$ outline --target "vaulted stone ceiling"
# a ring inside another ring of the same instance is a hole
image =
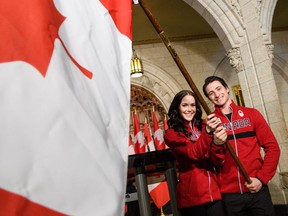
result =
[[[164,31],[171,41],[193,39],[212,37],[216,37],[216,35],[206,21],[192,8],[182,0],[145,0],[146,3]],[[161,41],[156,31],[144,13],[143,10],[139,4],[135,4],[133,7],[133,16],[132,20],[133,28],[133,44],[140,44],[160,42]],[[274,14],[272,26],[272,31],[277,31],[288,30],[288,0],[278,0]]]

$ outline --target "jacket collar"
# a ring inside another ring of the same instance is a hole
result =
[[[188,131],[193,132],[193,130],[196,131],[198,131],[198,129],[195,125],[195,121],[192,121],[190,125],[190,122],[187,122],[187,120],[184,124],[188,129]]]
[[[233,100],[231,98],[231,104],[229,105],[231,110],[232,110],[233,113],[237,108],[237,106]],[[220,107],[216,106],[215,107],[215,113],[222,115],[223,115],[223,114]]]

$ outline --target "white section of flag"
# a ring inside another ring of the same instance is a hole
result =
[[[146,149],[145,147],[144,149],[144,137],[142,132],[141,130],[139,131],[134,135],[134,149],[135,147],[135,146],[139,146],[139,148],[137,147],[140,151],[140,152],[135,151],[137,152],[135,153],[144,153]]]
[[[129,136],[128,151],[128,155],[132,155],[135,154],[134,146],[133,142],[131,138],[131,136]]]
[[[154,135],[154,139],[158,139],[157,140],[159,143],[159,145],[164,145],[164,143],[163,130],[159,128],[155,131]]]
[[[137,134],[135,135],[135,139],[136,139],[139,144],[140,142],[140,147],[141,149],[144,145],[144,137],[142,131],[141,131],[137,132]]]
[[[156,150],[155,147],[153,140],[152,140],[148,143],[149,151],[151,152]]]
[[[56,40],[52,58],[45,78],[33,67],[25,62],[12,62],[0,64],[0,90],[1,94],[0,107],[0,187],[23,196],[35,202],[66,214],[73,215],[98,215],[105,216],[120,215],[124,210],[124,199],[127,169],[127,146],[129,123],[129,110],[130,80],[129,67],[131,55],[131,40],[118,32],[109,14],[99,1],[68,0],[54,1],[61,14],[68,17],[61,26],[59,34],[70,53],[79,63],[93,73],[92,81],[85,77],[71,61],[60,42]]]

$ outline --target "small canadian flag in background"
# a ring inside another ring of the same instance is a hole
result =
[[[161,208],[168,202],[170,201],[170,197],[167,182],[165,181],[163,181],[159,183],[150,184],[148,185],[148,189],[150,196],[154,202],[157,207],[158,208],[160,209]]]
[[[155,147],[153,140],[151,136],[147,121],[146,117],[145,119],[144,126],[144,134],[145,142],[145,146],[148,147],[149,151],[152,152],[150,151],[154,151],[156,150]]]
[[[157,150],[162,150],[166,148],[163,136],[163,131],[164,130],[160,129],[156,115],[155,111],[153,110],[152,116],[153,120],[154,136],[154,142]]]
[[[145,153],[146,151],[145,147],[143,134],[140,128],[140,126],[137,115],[136,110],[134,113],[133,119],[134,117],[134,145],[135,153],[137,154],[141,153]]]

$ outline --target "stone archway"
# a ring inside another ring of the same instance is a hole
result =
[[[209,24],[217,35],[224,47],[227,51],[232,48],[239,47],[245,42],[244,38],[245,32],[245,26],[242,19],[242,14],[240,5],[238,0],[225,0],[219,1],[203,0],[195,1],[187,0],[183,0],[200,14]],[[259,16],[259,20],[261,24],[261,28],[263,37],[266,44],[271,44],[271,30],[273,15],[276,6],[277,0],[258,0],[255,4],[255,9]]]
[[[271,34],[272,22],[273,16],[277,1],[273,0],[263,0],[259,1],[259,0],[257,1],[258,5],[258,8],[259,18],[262,28],[261,27],[262,31],[263,37],[266,44],[270,44],[271,42]]]
[[[131,79],[131,85],[138,86],[149,91],[150,92],[160,101],[166,111],[168,111],[171,102],[175,94],[179,92],[181,89],[180,85],[177,82],[169,73],[165,71],[161,68],[145,60],[142,60],[144,70],[144,74],[143,76],[139,78],[135,78]]]
[[[273,74],[275,79],[277,90],[279,94],[280,103],[282,108],[284,119],[285,119],[286,127],[288,127],[288,109],[287,111],[288,103],[288,97],[285,95],[287,95],[288,81],[288,62],[283,59],[279,56],[275,54],[274,55],[272,69]]]
[[[152,93],[142,87],[133,85],[131,85],[130,108],[130,132],[132,135],[133,127],[133,116],[136,112],[138,119],[141,128],[143,128],[144,122],[146,121],[150,127],[153,127],[153,123],[152,114],[154,111],[160,127],[162,127],[164,118],[167,113],[162,104]]]
[[[175,94],[180,91],[181,87],[180,86],[175,79],[162,69],[152,64],[148,61],[142,60],[144,71],[143,77],[137,78],[131,78],[131,90],[130,113],[130,134],[133,129],[133,114],[136,110],[139,122],[142,128],[146,117],[148,123],[152,128],[153,124],[152,117],[152,112],[154,108],[156,115],[160,127],[163,127],[163,121],[164,117],[167,113],[170,105]]]
[[[199,1],[183,0],[200,14],[209,24],[217,35],[224,47],[226,51],[234,47],[238,47],[244,43],[245,27],[242,20],[242,16],[240,6],[238,1],[222,1],[200,0]]]

